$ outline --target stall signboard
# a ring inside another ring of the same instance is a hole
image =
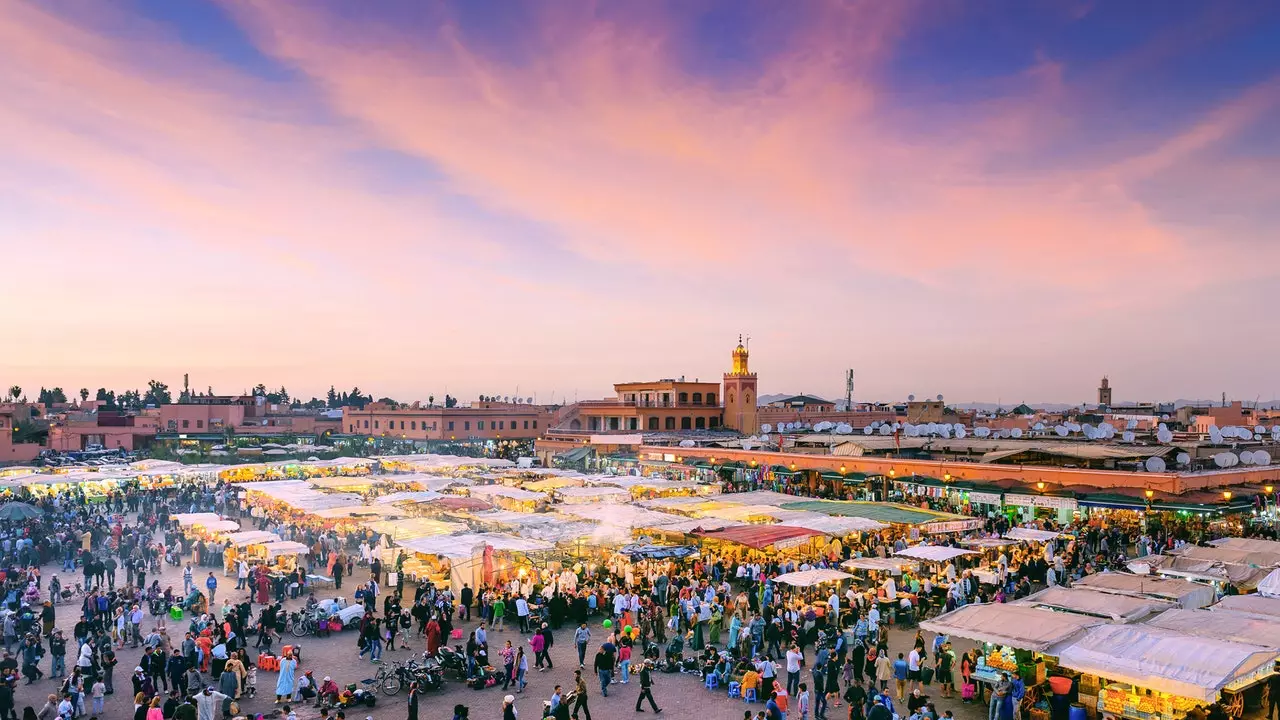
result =
[[[643,435],[637,434],[626,434],[624,435],[590,435],[590,445],[628,445],[643,446]]]
[[[970,503],[996,505],[1001,505],[1002,499],[1000,493],[992,493],[972,491],[967,493]]]
[[[1079,505],[1074,498],[1056,496],[1034,495],[1006,494],[1004,498],[1004,505],[1008,506],[1061,509],[1075,510]]]
[[[975,518],[968,520],[932,522],[925,525],[924,528],[928,533],[941,533],[962,532],[979,529],[984,525],[984,520]]]
[[[808,543],[812,536],[798,536],[800,537],[787,538],[774,543],[773,547],[778,550],[783,550],[793,548],[800,547]]]

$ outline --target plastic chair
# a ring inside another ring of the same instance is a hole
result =
[[[705,688],[709,690],[713,690],[718,688],[718,677],[713,673],[707,673],[705,680]]]
[[[741,698],[741,694],[740,689],[741,687],[739,682],[729,682],[728,687],[728,698]]]
[[[753,703],[757,702],[757,696],[755,688],[747,689],[743,698],[746,703]]]

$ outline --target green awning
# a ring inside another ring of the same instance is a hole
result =
[[[834,480],[838,480],[842,481],[844,479],[844,475],[836,471],[828,471],[821,471],[820,475],[823,479]]]
[[[771,467],[771,471],[775,474],[781,475],[794,476],[804,472],[803,470],[794,470],[782,465],[775,465]]]
[[[594,453],[594,449],[588,446],[580,446],[556,455],[555,459],[567,462],[577,462],[582,460]]]

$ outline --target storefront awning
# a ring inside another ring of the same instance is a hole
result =
[[[823,535],[823,533],[806,528],[781,525],[740,525],[713,531],[705,530],[693,533],[705,539],[728,541],[756,549],[763,549],[781,544],[785,545],[794,542],[802,542],[810,538]]]
[[[1088,629],[1102,624],[1104,619],[1015,604],[971,604],[920,623],[921,628],[935,633],[1009,646],[1018,649],[1056,654],[1058,649],[1082,636]]]

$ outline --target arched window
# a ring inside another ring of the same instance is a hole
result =
[[[672,430],[676,429],[676,422],[674,417],[665,417],[664,429],[668,430]]]
[[[709,420],[709,427],[713,429],[719,427],[720,423],[720,417],[711,417]]]
[[[647,422],[648,430],[659,430],[659,417],[649,417]]]
[[[581,423],[579,419],[575,419],[570,422],[570,430],[581,430]]]
[[[733,405],[734,401],[734,393],[730,392],[727,399],[727,404]]]
[[[706,405],[716,405],[716,393],[708,393],[706,396]]]
[[[696,420],[695,427],[698,429],[705,429],[705,418],[699,416]]]
[[[692,429],[691,417],[682,417],[681,420],[681,430],[687,430]]]
[[[680,404],[684,404],[688,402],[688,392],[679,392],[678,395],[678,401]]]
[[[692,396],[692,400],[693,404],[698,405],[702,404],[702,393],[698,392],[694,392]]]

